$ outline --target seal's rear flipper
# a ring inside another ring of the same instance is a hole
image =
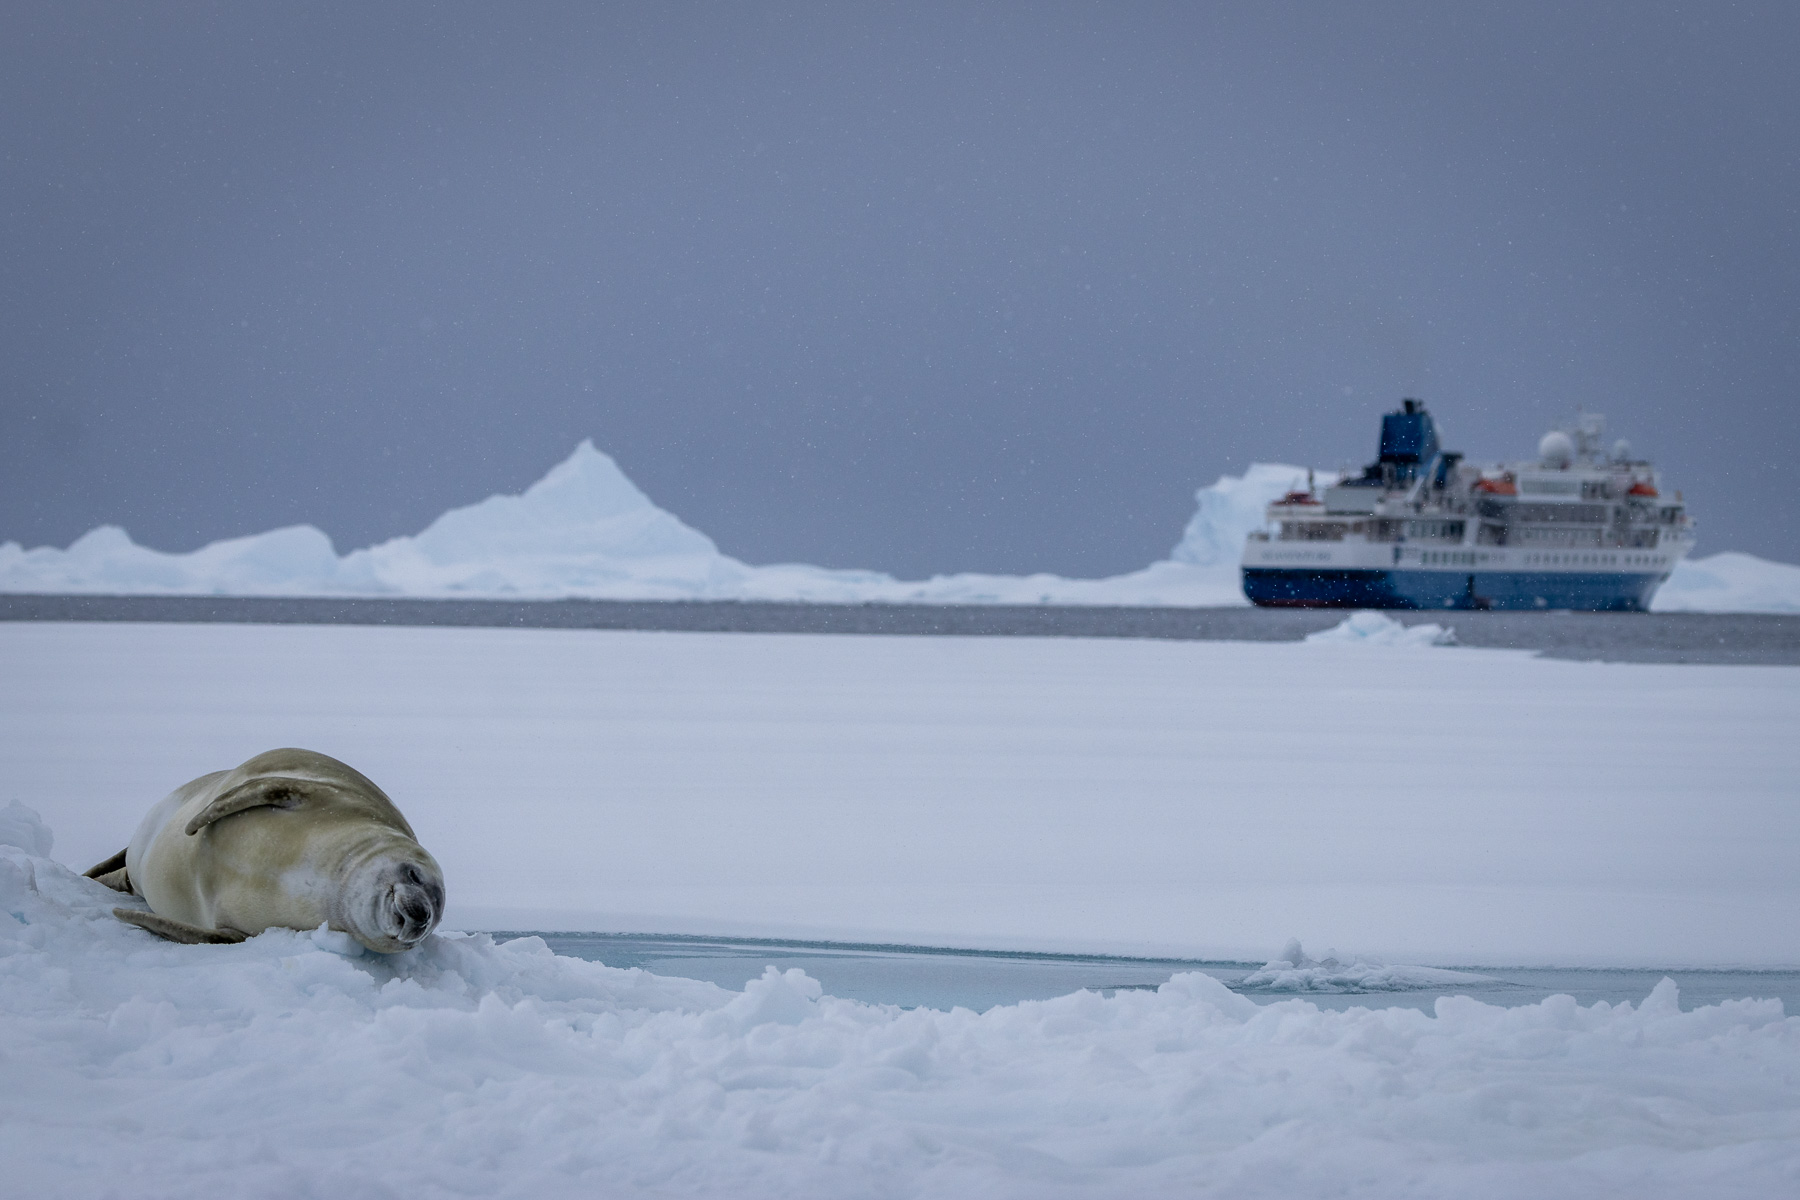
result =
[[[86,878],[91,878],[114,890],[128,893],[132,891],[130,880],[125,866],[127,851],[122,850],[113,856],[94,866],[84,873]]]
[[[246,940],[247,934],[231,929],[211,930],[166,918],[150,912],[135,909],[115,908],[112,913],[121,921],[138,926],[165,939],[182,944],[234,944]]]

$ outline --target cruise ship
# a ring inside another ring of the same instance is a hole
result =
[[[1407,399],[1400,410],[1383,415],[1378,460],[1360,472],[1316,491],[1311,479],[1268,507],[1266,528],[1249,534],[1241,564],[1245,595],[1256,605],[1359,608],[1646,611],[1655,592],[1694,544],[1694,526],[1678,492],[1667,497],[1650,462],[1635,458],[1624,440],[1602,452],[1603,417],[1581,414],[1571,428],[1545,434],[1535,461],[1478,465],[1440,447],[1436,426],[1422,402]]]

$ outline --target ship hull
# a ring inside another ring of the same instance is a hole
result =
[[[1653,594],[1667,577],[1664,573],[1475,571],[1470,573],[1433,570],[1373,569],[1265,568],[1243,567],[1243,589],[1250,602],[1260,606],[1462,610],[1483,609],[1504,610],[1647,611]]]

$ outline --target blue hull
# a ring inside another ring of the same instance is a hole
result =
[[[1465,574],[1437,571],[1383,570],[1316,570],[1243,567],[1243,591],[1254,605],[1273,606],[1459,610],[1480,609],[1509,610],[1647,611],[1655,590],[1667,578],[1664,574],[1484,572]]]

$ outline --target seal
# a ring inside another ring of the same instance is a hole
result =
[[[325,922],[375,952],[396,953],[418,944],[435,928],[443,913],[445,893],[441,870],[392,801],[372,781],[339,760],[311,751],[286,747],[259,754],[233,770],[207,774],[175,790],[149,810],[126,849],[86,872],[90,878],[148,901],[150,912],[117,907],[115,916],[171,940],[190,943],[239,941],[272,927],[312,929]]]

